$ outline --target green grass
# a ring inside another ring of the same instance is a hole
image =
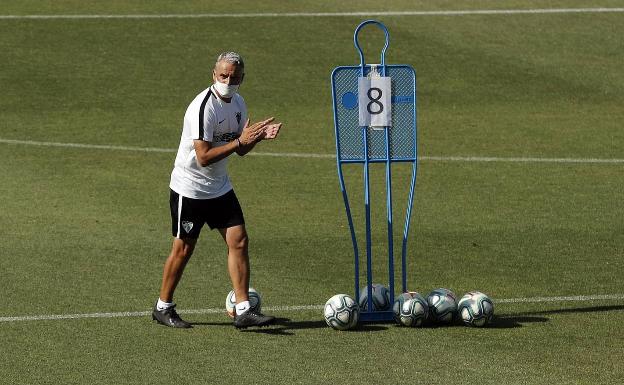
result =
[[[449,287],[460,295],[475,288],[499,299],[609,294],[621,299],[606,300],[496,303],[497,320],[492,328],[436,327],[407,329],[388,324],[365,325],[353,332],[336,332],[325,326],[320,310],[271,310],[281,320],[275,327],[237,332],[224,314],[186,314],[197,326],[191,330],[174,330],[154,325],[148,316],[0,322],[0,377],[13,384],[144,384],[173,379],[183,384],[225,383],[290,384],[356,383],[619,384],[624,380],[622,344],[624,248],[621,163],[462,162],[422,160],[419,169],[408,251],[408,288],[425,293],[436,287]],[[141,152],[1,143],[0,283],[4,317],[148,311],[157,297],[162,265],[171,245],[167,186],[185,109],[192,98],[209,83],[215,54],[233,48],[245,55],[247,76],[241,90],[254,120],[273,115],[285,123],[278,141],[258,145],[257,152],[329,154],[335,153],[330,82],[333,67],[358,63],[351,36],[360,16],[311,18],[180,19],[0,20],[0,50],[3,56],[0,74],[0,139],[164,148],[172,152]],[[624,53],[620,38],[624,33],[623,13],[380,17],[391,33],[387,62],[414,66],[418,80],[419,153],[424,156],[467,156],[623,159]],[[352,250],[333,158],[250,156],[230,161],[230,172],[245,213],[251,240],[252,284],[262,293],[265,307],[321,305],[336,292],[352,293]],[[0,5],[0,14],[104,14],[286,12],[328,12],[368,10],[423,10],[560,8],[621,6],[618,1],[516,1],[364,2],[231,2],[226,10],[204,2],[10,2]],[[230,286],[225,263],[226,249],[216,233],[205,230],[175,296],[180,309],[221,309]],[[395,167],[395,243],[400,244],[409,168]],[[348,185],[359,239],[363,237],[362,172],[347,166]],[[386,253],[383,201],[373,205],[375,256]],[[367,57],[374,61],[383,42],[375,28],[363,30],[360,39]],[[382,185],[373,183],[373,198],[381,198]],[[374,180],[383,179],[382,169],[372,169]],[[232,29],[222,37],[215,32],[224,25]],[[384,261],[376,261],[375,270],[386,273]]]
[[[46,322],[34,329],[31,324],[4,325],[3,329],[22,338],[11,342],[17,347],[13,352],[20,357],[21,365],[3,369],[10,378],[28,378],[31,383],[56,383],[131,384],[157,382],[162,374],[181,383],[223,383],[231,381],[234,376],[248,376],[250,382],[283,384],[343,382],[350,383],[384,383],[390,378],[403,379],[412,383],[474,383],[497,384],[502,380],[509,383],[618,383],[622,374],[615,354],[621,343],[607,329],[615,322],[624,322],[621,311],[583,312],[574,311],[522,315],[504,318],[497,328],[480,330],[467,328],[405,329],[390,325],[369,325],[363,331],[338,333],[328,328],[320,321],[309,321],[318,317],[316,312],[294,314],[288,326],[276,327],[260,332],[237,332],[219,316],[203,317],[200,325],[189,331],[170,330],[153,326],[141,319],[79,320],[70,323]],[[593,325],[593,333],[587,333],[587,324]],[[579,313],[586,320],[578,323]],[[237,368],[248,374],[237,374]]]

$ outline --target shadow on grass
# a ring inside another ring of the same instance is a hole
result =
[[[548,322],[549,320],[548,318],[544,317],[525,315],[504,315],[502,316],[495,316],[495,317],[490,325],[487,325],[487,328],[493,328],[491,329],[502,328],[500,329],[509,328],[515,328],[522,327],[525,323]]]
[[[292,321],[287,318],[277,318],[275,323],[271,326],[260,328],[251,328],[242,330],[242,332],[249,332],[276,335],[294,335],[294,331],[297,330],[329,328],[329,327],[324,320],[304,321]],[[343,332],[347,333],[368,332],[386,330],[387,326],[386,325],[372,324],[359,324],[356,328]]]
[[[546,315],[553,314],[582,313],[595,312],[618,311],[624,310],[624,305],[612,305],[610,306],[601,306],[574,308],[558,309],[530,312],[524,312],[516,314],[508,314],[496,315],[491,324],[485,327],[494,329],[517,328],[529,323],[541,323],[551,321]],[[273,335],[295,335],[294,331],[299,330],[329,328],[324,320],[300,321],[292,321],[287,318],[277,318],[275,324],[265,327],[257,328],[253,327],[240,330],[243,332],[259,333]],[[393,324],[361,323],[354,329],[343,332],[347,333],[370,332],[387,330],[390,327],[399,327]],[[227,322],[195,322],[191,324],[194,326],[221,326],[232,327],[232,321]],[[460,322],[446,325],[435,325],[429,324],[423,327],[425,328],[464,327]]]
[[[624,310],[624,305],[612,305],[608,306],[598,306],[574,308],[558,309],[530,312],[524,312],[513,315],[501,315],[495,317],[492,324],[487,327],[493,328],[508,328],[521,327],[523,323],[547,322],[551,319],[545,316],[551,314],[586,313],[593,312],[597,312],[620,311]]]
[[[225,322],[190,322],[191,325],[195,327],[196,326],[222,326],[233,327],[233,325],[232,321],[227,321]]]
[[[556,309],[536,312],[526,313],[520,313],[523,314],[556,314],[577,313],[598,312],[619,311],[624,310],[624,305],[609,305],[607,306],[602,306],[584,307],[578,308]]]

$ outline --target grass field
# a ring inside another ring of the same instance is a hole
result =
[[[460,295],[475,288],[494,298],[497,318],[491,328],[439,327],[408,329],[388,324],[363,325],[353,332],[335,332],[325,325],[320,307],[336,292],[353,293],[353,253],[336,173],[330,76],[334,67],[359,63],[352,39],[354,28],[368,17],[351,12],[621,8],[621,1],[395,1],[391,5],[366,0],[356,2],[304,1],[215,4],[197,1],[165,2],[4,1],[0,6],[0,195],[2,199],[0,221],[0,297],[5,309],[0,318],[0,384],[150,384],[165,381],[183,384],[371,384],[394,383],[437,384],[620,384],[624,382],[624,285],[624,207],[622,203],[624,179],[624,12],[457,13],[373,16],[388,27],[391,39],[386,62],[414,66],[418,81],[419,169],[408,251],[409,288],[425,294],[436,287],[448,287]],[[230,160],[231,177],[244,209],[251,241],[252,285],[262,293],[266,311],[279,317],[278,325],[259,330],[236,331],[222,310],[230,285],[225,262],[226,251],[218,235],[205,230],[175,296],[178,307],[195,326],[192,330],[175,330],[155,325],[148,314],[158,294],[162,267],[170,247],[168,183],[185,109],[195,95],[210,84],[215,54],[232,48],[246,58],[246,79],[241,89],[253,121],[274,115],[285,124],[277,142],[259,144],[256,154]],[[375,27],[360,34],[366,57],[376,62],[383,40]],[[348,169],[359,234],[363,232],[359,169]],[[155,15],[151,17],[37,18],[28,15]],[[384,253],[385,225],[374,226],[377,256]],[[406,192],[400,184],[409,170],[396,168],[397,197]],[[383,218],[383,201],[372,208],[378,224]],[[321,12],[343,15],[296,15]],[[161,17],[174,14],[205,16]]]

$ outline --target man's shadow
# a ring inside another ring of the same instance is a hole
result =
[[[324,320],[316,320],[294,321],[288,318],[277,318],[273,324],[263,327],[250,327],[245,329],[241,329],[242,332],[251,332],[267,334],[282,335],[294,335],[293,331],[295,330],[328,328],[329,327]],[[360,323],[354,328],[344,332],[350,332],[377,331],[386,330],[388,325],[376,324],[364,324]],[[233,327],[232,322],[223,321],[225,322],[191,322],[191,325],[196,326],[216,326]]]
[[[330,328],[324,320],[302,321],[293,321],[287,318],[276,318],[275,323],[271,326],[264,328],[253,328],[241,330],[244,332],[252,332],[273,335],[295,335],[294,330]],[[351,333],[381,331],[388,329],[387,325],[377,324],[360,323],[354,328],[343,332]]]
[[[528,323],[541,323],[550,321],[548,315],[557,314],[599,312],[620,311],[624,310],[624,305],[610,305],[606,306],[581,307],[529,312],[525,312],[514,314],[507,314],[495,315],[493,322],[485,327],[487,328],[498,329],[515,328],[522,327]],[[246,332],[259,333],[271,335],[294,335],[296,330],[317,329],[329,327],[324,320],[315,320],[293,321],[287,318],[277,318],[274,324],[266,327],[241,329],[242,332]],[[350,333],[382,331],[394,326],[392,323],[380,324],[382,323],[360,323],[355,328],[344,332]],[[232,322],[197,322],[191,324],[197,326],[201,325],[208,326],[232,326]],[[423,328],[453,327],[462,325],[460,321],[455,323],[447,325],[439,325],[427,324]]]

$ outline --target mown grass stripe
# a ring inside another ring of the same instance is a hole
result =
[[[151,315],[151,311],[135,311],[133,312],[112,312],[73,314],[39,315],[25,316],[0,317],[0,322],[14,322],[37,321],[60,320],[97,318],[119,318],[142,317]],[[541,297],[518,298],[498,299],[494,299],[494,303],[505,303],[509,304],[526,303],[572,302],[585,302],[615,300],[624,300],[624,294],[608,294],[606,295],[588,295]],[[287,312],[291,312],[311,310],[319,310],[323,309],[323,305],[289,305],[268,307],[262,308],[269,312],[282,311]],[[225,313],[225,308],[209,308],[207,309],[198,309],[180,310],[180,314],[218,314]]]

